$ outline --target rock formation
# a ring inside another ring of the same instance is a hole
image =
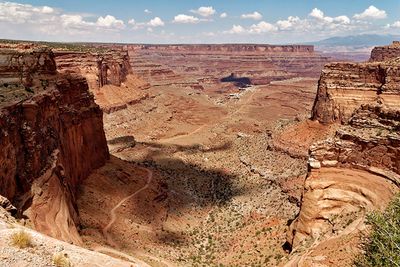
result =
[[[88,52],[66,51],[55,51],[55,59],[57,64],[57,68],[61,71],[75,72],[80,74],[87,78],[90,88],[93,90],[100,88],[106,85],[112,85],[119,86],[127,80],[127,76],[132,73],[132,71],[127,51],[106,49],[101,52]]]
[[[343,122],[344,123],[348,121],[354,111],[364,104],[381,104],[388,108],[400,108],[400,72],[399,59],[391,59],[393,60],[382,62],[356,63],[336,63],[328,64],[324,69],[320,78],[318,90],[312,113],[312,119],[317,120],[322,123]]]
[[[295,248],[308,237],[317,238],[327,233],[331,234],[335,231],[333,221],[335,217],[357,212],[383,208],[391,199],[393,195],[400,187],[400,136],[398,132],[400,124],[400,110],[394,111],[380,107],[367,105],[358,109],[349,121],[349,125],[343,126],[338,130],[334,138],[319,142],[311,146],[309,162],[310,171],[306,180],[302,203],[302,208],[299,216],[291,226],[291,231],[289,235],[289,241]]]
[[[164,86],[174,84],[178,86],[204,90],[223,87],[219,81],[233,72],[240,77],[249,77],[253,85],[266,85],[272,81],[281,80],[302,76],[307,77],[319,77],[321,69],[329,60],[315,52],[313,46],[291,45],[285,46],[232,44],[224,45],[129,45],[125,47],[129,52],[133,68],[136,75],[154,86]]]
[[[393,44],[392,44],[388,46],[376,47],[372,50],[371,54],[370,61],[374,62],[379,61],[385,61],[396,58],[400,57],[400,41],[394,41]]]
[[[299,246],[306,245],[308,252],[299,257],[293,259],[291,263],[295,266],[307,266],[315,264],[311,258],[310,254],[317,255],[318,244],[326,244],[320,246],[320,251],[330,242],[334,242],[361,229],[363,224],[363,219],[366,213],[372,210],[383,209],[400,188],[400,137],[399,133],[400,121],[400,63],[399,58],[393,59],[389,56],[381,56],[390,59],[382,62],[373,62],[356,64],[350,63],[336,63],[327,65],[322,74],[312,114],[313,119],[325,124],[336,122],[342,123],[332,138],[317,142],[310,147],[309,162],[309,172],[305,182],[300,213],[290,226],[287,240],[291,247],[296,250]],[[313,244],[308,243],[308,248],[304,241],[314,240]]]
[[[47,49],[29,49],[25,50],[3,49],[0,52],[0,72],[2,73],[0,81],[1,106],[0,115],[0,144],[2,148],[0,152],[0,194],[10,200],[18,209],[19,215],[28,216],[37,230],[56,238],[76,243],[81,242],[76,227],[79,222],[75,206],[75,195],[78,184],[95,169],[102,166],[109,157],[103,126],[102,112],[89,92],[86,80],[80,76],[68,74],[58,75],[53,53]]]

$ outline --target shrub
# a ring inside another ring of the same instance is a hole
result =
[[[53,259],[53,264],[58,267],[71,267],[72,265],[67,255],[60,252],[61,253],[58,253],[54,254]]]
[[[367,216],[367,223],[372,226],[372,231],[369,237],[365,241],[363,245],[364,249],[364,253],[355,261],[356,266],[380,266],[400,267],[400,195],[397,195],[392,202],[384,212],[374,212]]]
[[[31,235],[23,230],[19,230],[21,231],[14,232],[11,237],[11,239],[12,245],[13,245],[20,248],[24,248],[32,246],[32,239]]]

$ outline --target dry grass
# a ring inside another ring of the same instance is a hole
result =
[[[19,230],[21,231],[14,232],[11,237],[11,239],[12,245],[13,245],[20,248],[24,248],[32,246],[32,239],[31,235],[23,230]]]
[[[72,265],[67,255],[60,252],[53,255],[53,264],[58,267],[71,267]]]

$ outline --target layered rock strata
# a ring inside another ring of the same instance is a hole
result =
[[[377,61],[385,61],[396,58],[400,57],[400,41],[395,41],[390,45],[388,46],[376,47],[372,50],[371,54],[370,61],[376,62]]]
[[[330,60],[315,52],[313,46],[304,46],[298,45],[286,46],[233,44],[228,45],[130,45],[124,46],[129,52],[134,73],[139,77],[155,86],[162,86],[175,85],[186,88],[205,90],[219,89],[225,87],[220,83],[220,79],[234,73],[240,77],[249,77],[253,85],[266,85],[272,81],[288,79],[296,77],[319,77],[321,69]]]
[[[127,51],[117,50],[104,50],[104,52],[88,52],[66,51],[55,51],[55,58],[59,71],[75,72],[84,76],[88,81],[90,88],[95,90],[107,85],[121,86],[121,84],[127,80],[127,76],[132,73],[132,71]]]
[[[109,156],[103,126],[102,112],[89,92],[86,80],[81,76],[66,74],[62,75],[57,73],[53,52],[46,49],[20,51],[9,49],[0,51],[0,92],[2,99],[0,113],[0,167],[0,194],[10,200],[18,209],[18,213],[29,218],[37,230],[56,238],[75,243],[81,243],[76,227],[79,221],[75,205],[75,195],[78,185],[95,169],[103,166]]]
[[[340,217],[350,213],[353,220],[357,217],[356,213],[369,211],[375,209],[383,209],[400,187],[400,137],[399,133],[400,121],[400,111],[387,109],[380,106],[370,106],[366,105],[357,110],[350,120],[348,125],[342,126],[337,132],[334,138],[315,143],[310,149],[310,157],[309,161],[310,171],[305,183],[301,211],[297,219],[292,223],[288,239],[293,247],[298,246],[301,242],[310,237],[316,239],[328,234],[332,235],[337,233],[334,222]]]
[[[382,62],[356,63],[335,63],[329,64],[323,69],[319,84],[317,95],[313,108],[312,115],[312,119],[324,123],[340,122],[345,123],[349,120],[354,111],[362,105],[369,104],[380,104],[388,108],[400,109],[400,59],[391,59],[393,60]]]

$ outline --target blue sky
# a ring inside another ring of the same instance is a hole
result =
[[[24,39],[58,41],[89,41],[112,42],[153,43],[214,43],[235,42],[258,43],[294,43],[318,40],[334,36],[370,33],[383,33],[400,34],[400,0],[284,0],[280,1],[264,0],[217,0],[213,1],[187,0],[157,0],[153,1],[103,0],[71,0],[67,1],[55,0],[33,0],[4,2],[0,0],[0,38]]]

